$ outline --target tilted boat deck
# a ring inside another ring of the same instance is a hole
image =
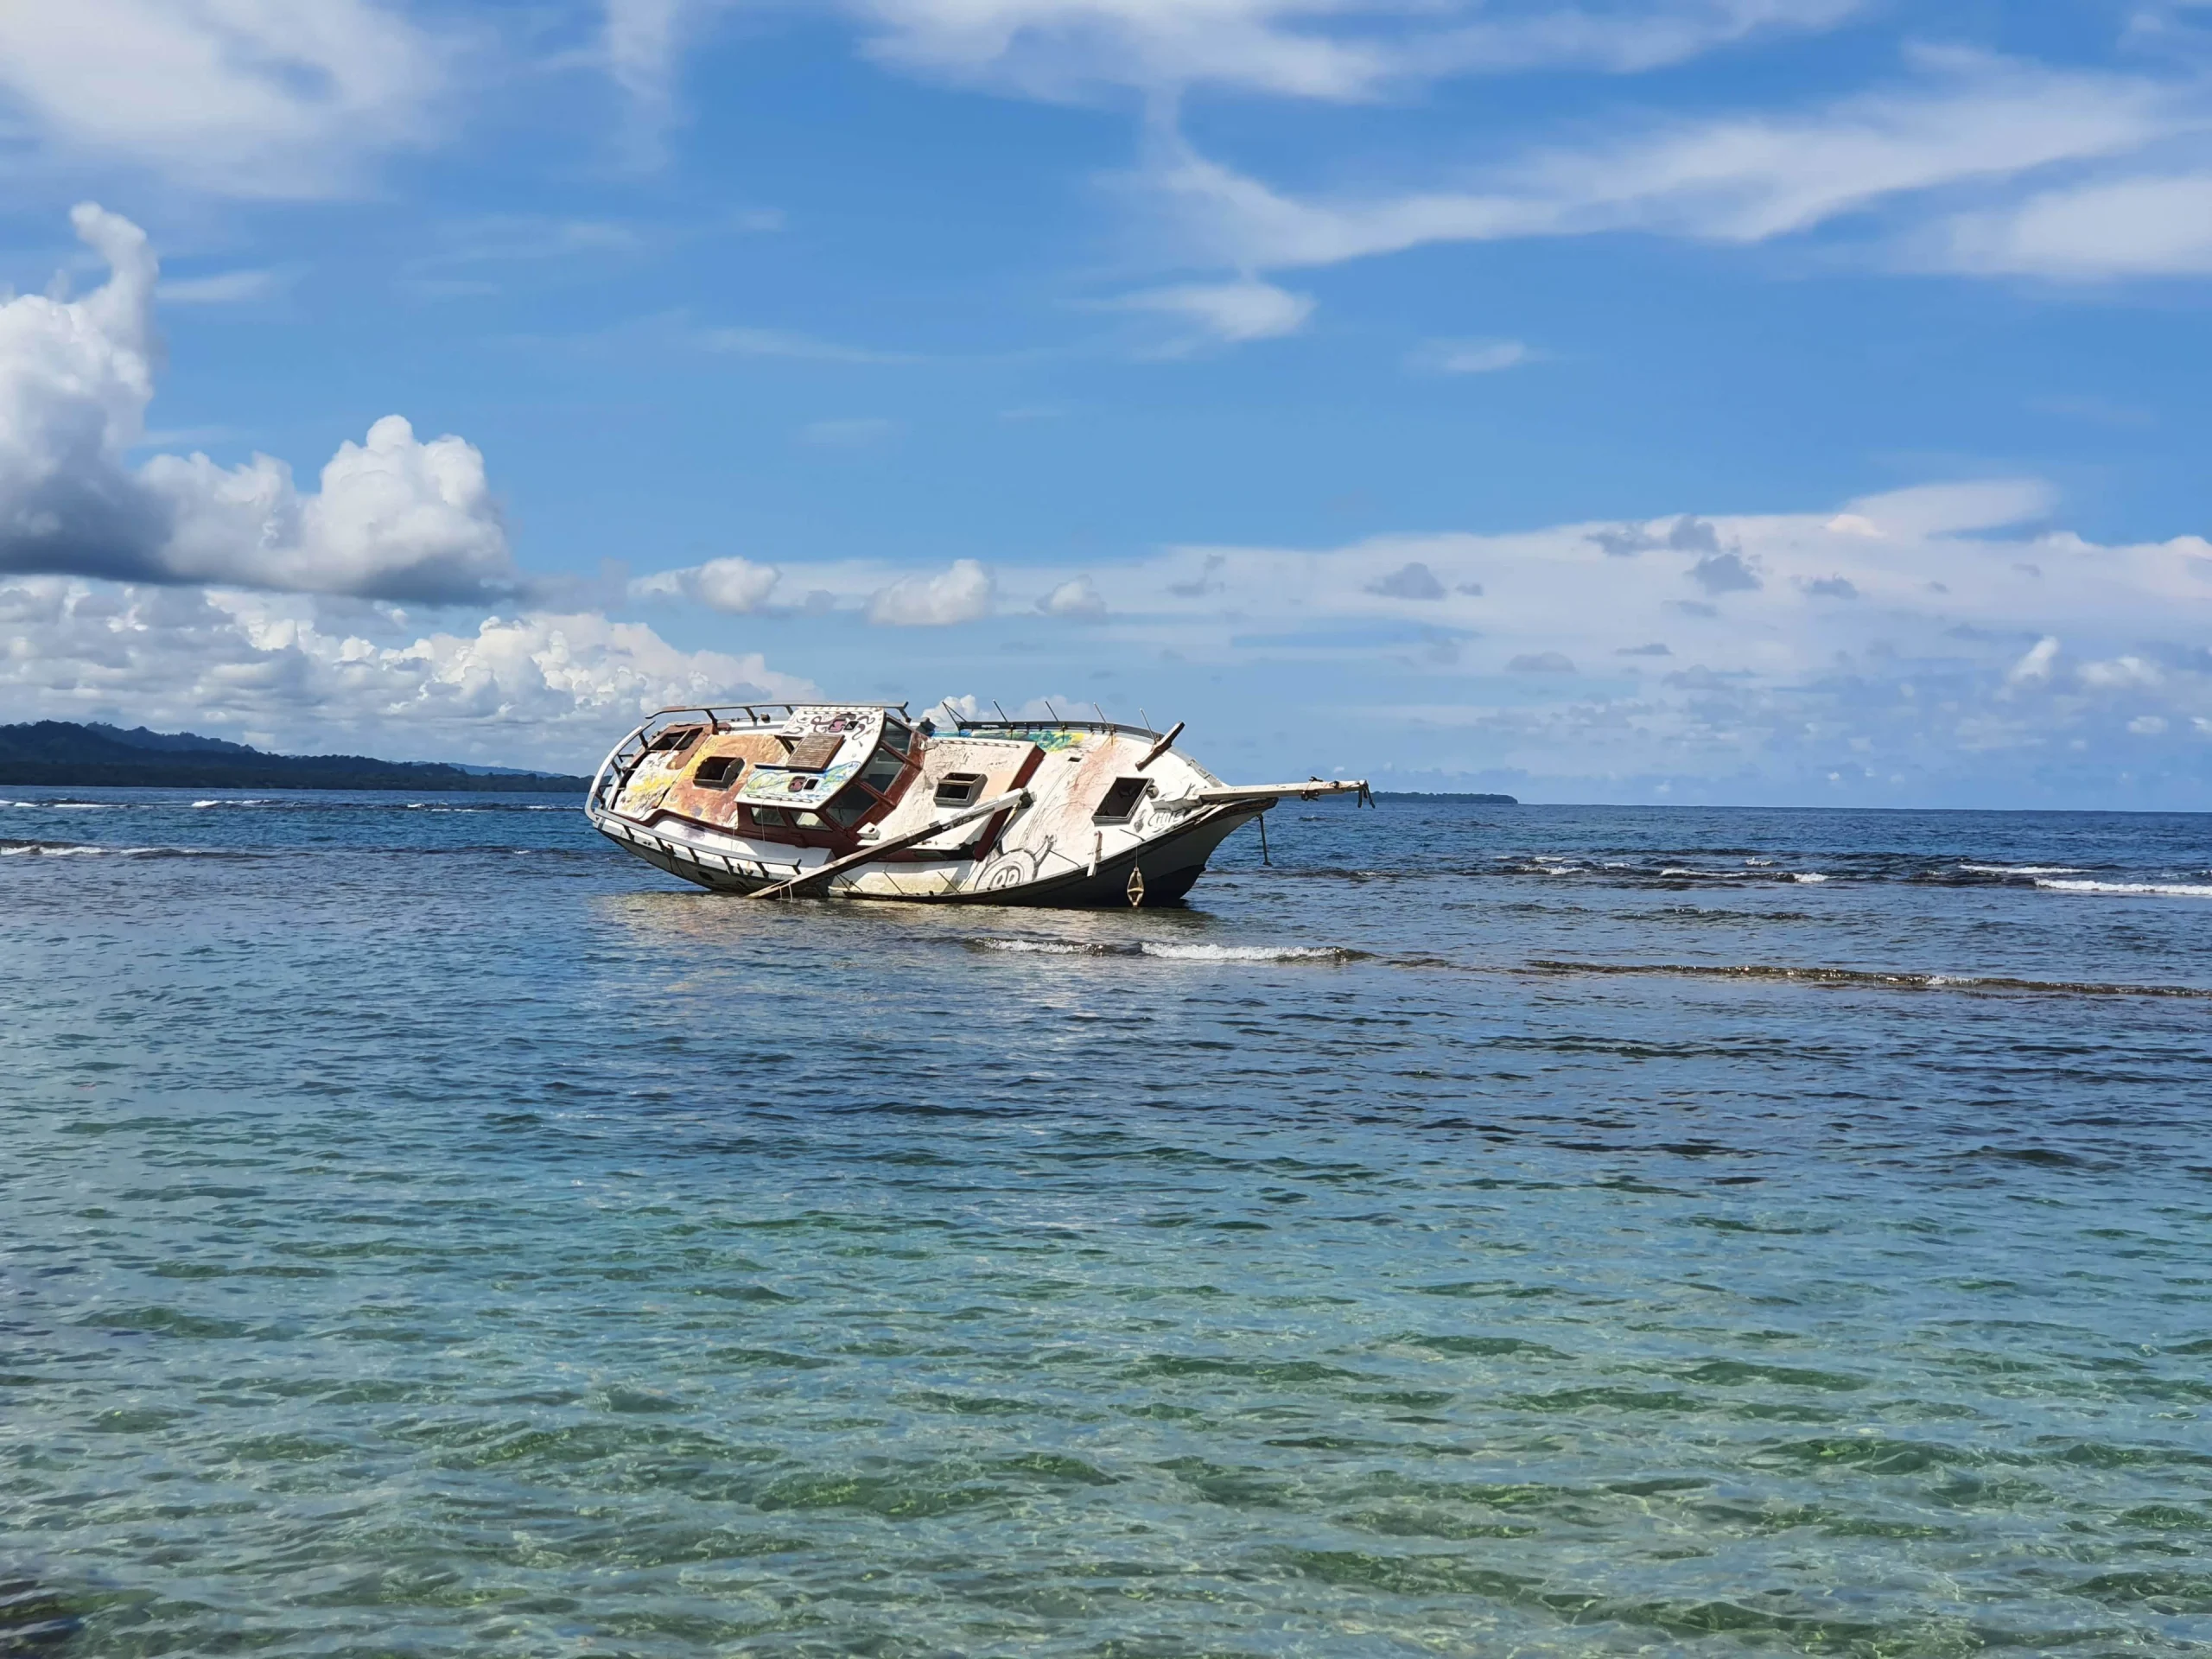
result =
[[[1229,786],[1176,747],[1181,725],[1166,733],[1109,721],[957,721],[949,731],[910,718],[904,704],[751,704],[660,710],[615,747],[594,777],[585,810],[595,828],[648,862],[704,887],[760,898],[825,896],[906,901],[1060,906],[1153,906],[1180,900],[1224,838],[1287,797],[1369,791],[1361,779]]]

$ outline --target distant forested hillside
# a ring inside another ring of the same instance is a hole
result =
[[[159,734],[145,729],[48,721],[0,727],[0,784],[23,785],[105,786],[572,792],[586,787],[583,778],[506,770],[489,771],[434,763],[402,763],[349,755],[295,756],[269,753],[245,745],[189,734]]]

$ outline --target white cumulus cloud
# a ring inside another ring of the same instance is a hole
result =
[[[2056,637],[2046,635],[2036,642],[2009,670],[2006,677],[2008,684],[2018,686],[2048,682],[2052,677],[2053,668],[2060,650],[2060,642]]]
[[[584,768],[630,726],[657,707],[695,702],[817,696],[811,683],[772,671],[760,655],[680,651],[646,626],[591,613],[488,616],[472,630],[422,632],[391,607],[239,592],[125,586],[69,578],[0,580],[0,718],[116,719],[169,729],[270,734],[280,747]]]
[[[1046,614],[1080,620],[1097,620],[1108,614],[1108,605],[1089,574],[1081,574],[1058,584],[1038,601],[1038,609]]]
[[[169,510],[168,537],[141,575],[165,580],[436,601],[475,599],[511,586],[515,575],[498,508],[489,490],[480,453],[451,435],[421,442],[404,417],[390,415],[372,424],[363,444],[346,441],[321,472],[320,493],[301,493],[286,464],[263,454],[227,470],[202,455],[153,457],[137,476]]]
[[[869,598],[866,610],[868,621],[881,625],[912,626],[950,626],[977,620],[990,614],[995,605],[996,584],[992,573],[975,559],[961,559],[938,575],[908,576],[878,589]]]
[[[723,557],[691,567],[660,572],[631,582],[630,594],[639,599],[685,598],[727,614],[751,614],[766,607],[781,576],[779,568],[736,557]]]
[[[41,572],[156,582],[203,582],[430,601],[461,601],[512,591],[518,579],[480,452],[458,436],[419,441],[405,419],[391,416],[373,424],[363,443],[345,442],[323,469],[318,493],[298,491],[288,464],[264,454],[227,468],[202,455],[157,455],[134,469],[124,456],[143,435],[160,351],[152,312],[159,267],[143,232],[125,219],[86,203],[72,214],[78,232],[110,265],[108,282],[79,301],[26,294],[0,303],[0,572]]]

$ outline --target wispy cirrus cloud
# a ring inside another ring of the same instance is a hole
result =
[[[1452,375],[1484,374],[1497,372],[1535,361],[1540,354],[1525,342],[1511,339],[1440,340],[1425,341],[1408,357],[1408,367],[1421,372]]]
[[[2015,203],[1954,216],[1932,226],[1916,249],[1919,261],[1939,269],[1986,275],[2027,276],[2069,282],[2212,275],[2212,163],[2201,171],[2122,175],[2037,192]]]
[[[819,419],[803,424],[798,435],[802,442],[819,448],[846,449],[862,448],[888,442],[902,430],[899,422],[884,416],[857,416]]]
[[[158,300],[164,304],[216,306],[258,303],[282,296],[296,279],[296,272],[270,269],[243,269],[187,278],[164,280],[156,289]]]
[[[1108,87],[1154,91],[1206,86],[1283,97],[1344,102],[1369,100],[1455,75],[1562,67],[1630,73],[1676,63],[1764,33],[1827,29],[1859,10],[1859,0],[1643,0],[1592,8],[1551,3],[1482,6],[1455,0],[1414,5],[1399,0],[849,0],[848,9],[868,30],[868,49],[880,63],[913,73],[989,86],[1033,97],[1065,99]]]
[[[1306,328],[1316,308],[1313,297],[1248,276],[1228,282],[1174,285],[1128,295],[1112,303],[1116,308],[1163,316],[1183,323],[1185,329],[1159,349],[1178,353],[1207,343],[1238,344],[1296,334]]]
[[[80,170],[122,165],[200,191],[236,198],[317,198],[359,189],[381,156],[434,142],[446,130],[446,100],[461,48],[391,6],[371,0],[320,0],[315,4],[175,4],[164,0],[67,0],[67,3],[0,6],[0,105],[43,163]]]
[[[1815,229],[1838,219],[1942,189],[2008,184],[2048,168],[2126,156],[2181,134],[2212,133],[2212,105],[2190,87],[2145,75],[2060,70],[1986,54],[1919,51],[1904,81],[1788,113],[1725,114],[1653,125],[1580,146],[1539,148],[1502,157],[1447,188],[1366,194],[1294,196],[1209,157],[1179,139],[1164,143],[1142,181],[1192,257],[1259,270],[1325,265],[1431,245],[1634,231],[1722,242],[1755,243]]]
[[[914,354],[851,345],[790,330],[759,327],[715,326],[699,329],[692,337],[699,349],[720,355],[855,365],[910,364],[922,360]]]

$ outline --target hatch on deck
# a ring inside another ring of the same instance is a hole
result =
[[[1150,787],[1151,780],[1142,777],[1124,776],[1116,779],[1109,789],[1094,815],[1095,821],[1103,823],[1124,822],[1131,817]]]

